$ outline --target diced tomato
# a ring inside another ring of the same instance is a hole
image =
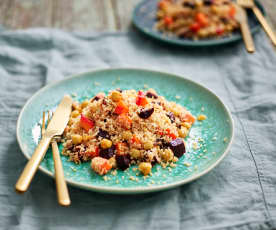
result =
[[[94,127],[94,122],[88,118],[81,114],[80,123],[81,128],[85,129],[87,132]]]
[[[137,143],[135,144],[140,144],[141,142],[136,136],[135,134],[134,134],[131,140],[131,141],[132,144]]]
[[[96,146],[95,151],[91,152],[85,152],[86,155],[91,157],[92,158],[99,156],[99,148],[97,147]]]
[[[91,163],[91,167],[94,171],[100,175],[103,175],[107,173],[112,167],[112,166],[107,159],[100,157],[96,157],[92,159]]]
[[[122,127],[126,129],[130,129],[131,127],[132,121],[127,114],[123,113],[121,114],[117,117],[117,121]]]
[[[192,32],[197,33],[200,29],[200,24],[196,22],[192,24],[191,24],[189,28]]]
[[[139,106],[146,106],[144,105],[148,104],[148,102],[145,95],[142,91],[138,91],[138,95],[136,99],[136,104]]]
[[[218,35],[222,35],[224,33],[224,29],[219,27],[216,29],[216,34]]]
[[[229,10],[229,16],[233,18],[235,16],[236,12],[236,9],[233,5]]]
[[[120,155],[122,155],[126,152],[127,148],[127,144],[123,142],[118,142],[116,145],[117,154]]]
[[[115,107],[114,113],[118,114],[118,115],[126,113],[128,113],[129,109],[128,111],[128,108],[122,100],[120,100],[117,104],[116,109]]]
[[[172,24],[173,22],[173,21],[172,17],[166,16],[164,18],[164,23],[168,26]]]
[[[196,121],[196,119],[192,114],[188,113],[186,113],[183,118],[184,121],[192,124]]]
[[[195,19],[199,24],[201,27],[204,27],[208,25],[209,23],[209,21],[206,15],[202,13],[201,14],[200,12],[196,14]]]

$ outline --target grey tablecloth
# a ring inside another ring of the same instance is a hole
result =
[[[134,32],[124,33],[71,33],[42,29],[32,29],[19,31],[2,31],[0,35],[0,180],[0,229],[111,229],[117,230],[126,229],[186,229],[190,230],[233,229],[276,229],[276,81],[276,56],[270,43],[262,32],[255,37],[257,53],[251,55],[246,52],[242,43],[238,43],[225,47],[218,47],[210,49],[186,49],[158,43]],[[16,121],[21,108],[29,97],[47,83],[59,80],[73,74],[96,68],[108,68],[110,67],[140,67],[167,71],[183,75],[207,86],[217,93],[229,107],[235,120],[235,139],[230,153],[222,163],[207,175],[194,182],[170,191],[136,196],[116,196],[99,194],[70,187],[72,206],[67,209],[57,206],[55,188],[53,180],[40,173],[36,175],[29,191],[23,195],[19,195],[14,192],[14,185],[26,162],[18,146],[16,139]]]

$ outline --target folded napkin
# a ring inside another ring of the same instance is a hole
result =
[[[107,229],[118,230],[125,229],[136,230],[145,229],[226,230],[271,229],[276,228],[276,55],[270,42],[262,32],[255,36],[256,54],[247,54],[242,41],[231,45],[209,48],[192,49],[170,46],[148,38],[134,31],[126,33],[69,33],[56,30],[40,29],[11,31],[0,30],[0,203],[0,229]],[[138,67],[164,71],[182,75],[206,86],[215,92],[229,106],[235,122],[235,138],[229,155],[212,171],[196,181],[172,190],[143,195],[124,196],[99,194],[69,187],[73,206],[68,208],[58,207],[54,181],[38,171],[27,194],[19,195],[14,192],[14,185],[26,162],[18,146],[16,139],[16,123],[20,110],[29,97],[46,84],[87,70],[112,67]]]

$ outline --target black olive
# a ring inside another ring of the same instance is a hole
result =
[[[126,155],[116,155],[115,159],[116,158],[117,167],[122,170],[123,170],[127,169],[130,165],[130,160],[131,162],[130,155],[128,154],[124,154]]]
[[[158,97],[155,93],[148,91],[147,90],[146,97],[151,98],[157,99]]]
[[[97,137],[100,137],[108,139],[110,138],[110,136],[108,132],[101,129],[100,128],[98,134],[97,132]]]
[[[195,3],[191,2],[185,2],[184,1],[183,6],[186,7],[193,9],[195,8]]]
[[[149,108],[151,109],[143,109],[139,112],[138,113],[139,117],[143,119],[146,119],[150,117],[154,111],[154,108]]]
[[[114,145],[109,148],[105,149],[101,149],[99,153],[100,157],[107,159],[110,159],[115,153],[115,147]]]
[[[173,152],[175,156],[179,158],[180,157],[184,154],[186,150],[185,151],[185,146],[184,142],[181,138],[177,138],[175,139],[171,141],[170,140],[169,146],[172,151]]]
[[[175,122],[175,117],[173,113],[171,112],[170,112],[166,114],[169,118],[172,124],[173,123]]]
[[[213,4],[213,0],[204,0],[203,3],[204,5],[209,6]]]

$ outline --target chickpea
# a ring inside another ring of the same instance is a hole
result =
[[[130,140],[132,137],[132,133],[129,131],[124,131],[122,134],[123,139],[128,140]]]
[[[82,136],[77,134],[74,134],[71,136],[73,144],[75,144],[76,145],[81,143],[82,141]]]
[[[78,117],[80,113],[79,112],[78,110],[74,110],[71,114],[72,117],[74,118]]]
[[[201,7],[203,4],[203,2],[201,1],[196,1],[195,3],[197,7]]]
[[[188,129],[192,128],[191,127],[191,124],[187,122],[184,122],[180,124]]]
[[[113,91],[111,95],[111,98],[113,102],[117,102],[121,100],[122,98],[122,97],[121,93],[117,91]]]
[[[92,139],[92,137],[90,135],[84,134],[82,138],[84,142],[85,141],[88,141]]]
[[[171,113],[172,111],[175,116],[179,116],[180,114],[180,110],[176,107],[172,107],[171,109]]]
[[[201,121],[206,119],[207,118],[206,115],[200,114],[197,118],[197,120]]]
[[[93,103],[92,103],[90,107],[90,111],[93,113],[95,113],[96,112],[98,108],[97,104]]]
[[[130,153],[131,157],[135,158],[133,159],[138,159],[141,155],[140,151],[138,149],[134,149],[134,148],[130,150]]]
[[[81,107],[83,108],[87,107],[88,103],[89,105],[89,100],[86,100],[82,102]]]
[[[147,175],[151,173],[152,166],[151,163],[145,162],[141,162],[139,165],[139,170],[142,174],[146,176]]]
[[[217,6],[213,5],[211,7],[211,11],[216,14],[220,11],[219,10]]]
[[[173,152],[169,149],[165,149],[161,156],[164,161],[169,162],[167,161],[172,161],[174,157],[174,156]]]
[[[181,127],[181,129],[178,129],[178,133],[181,138],[185,138],[188,134],[188,129],[185,127]]]
[[[144,149],[149,150],[153,148],[153,142],[151,141],[146,141],[144,144]]]
[[[110,148],[112,145],[112,141],[111,141],[107,139],[103,139],[102,141],[101,139],[101,147],[104,149]]]

